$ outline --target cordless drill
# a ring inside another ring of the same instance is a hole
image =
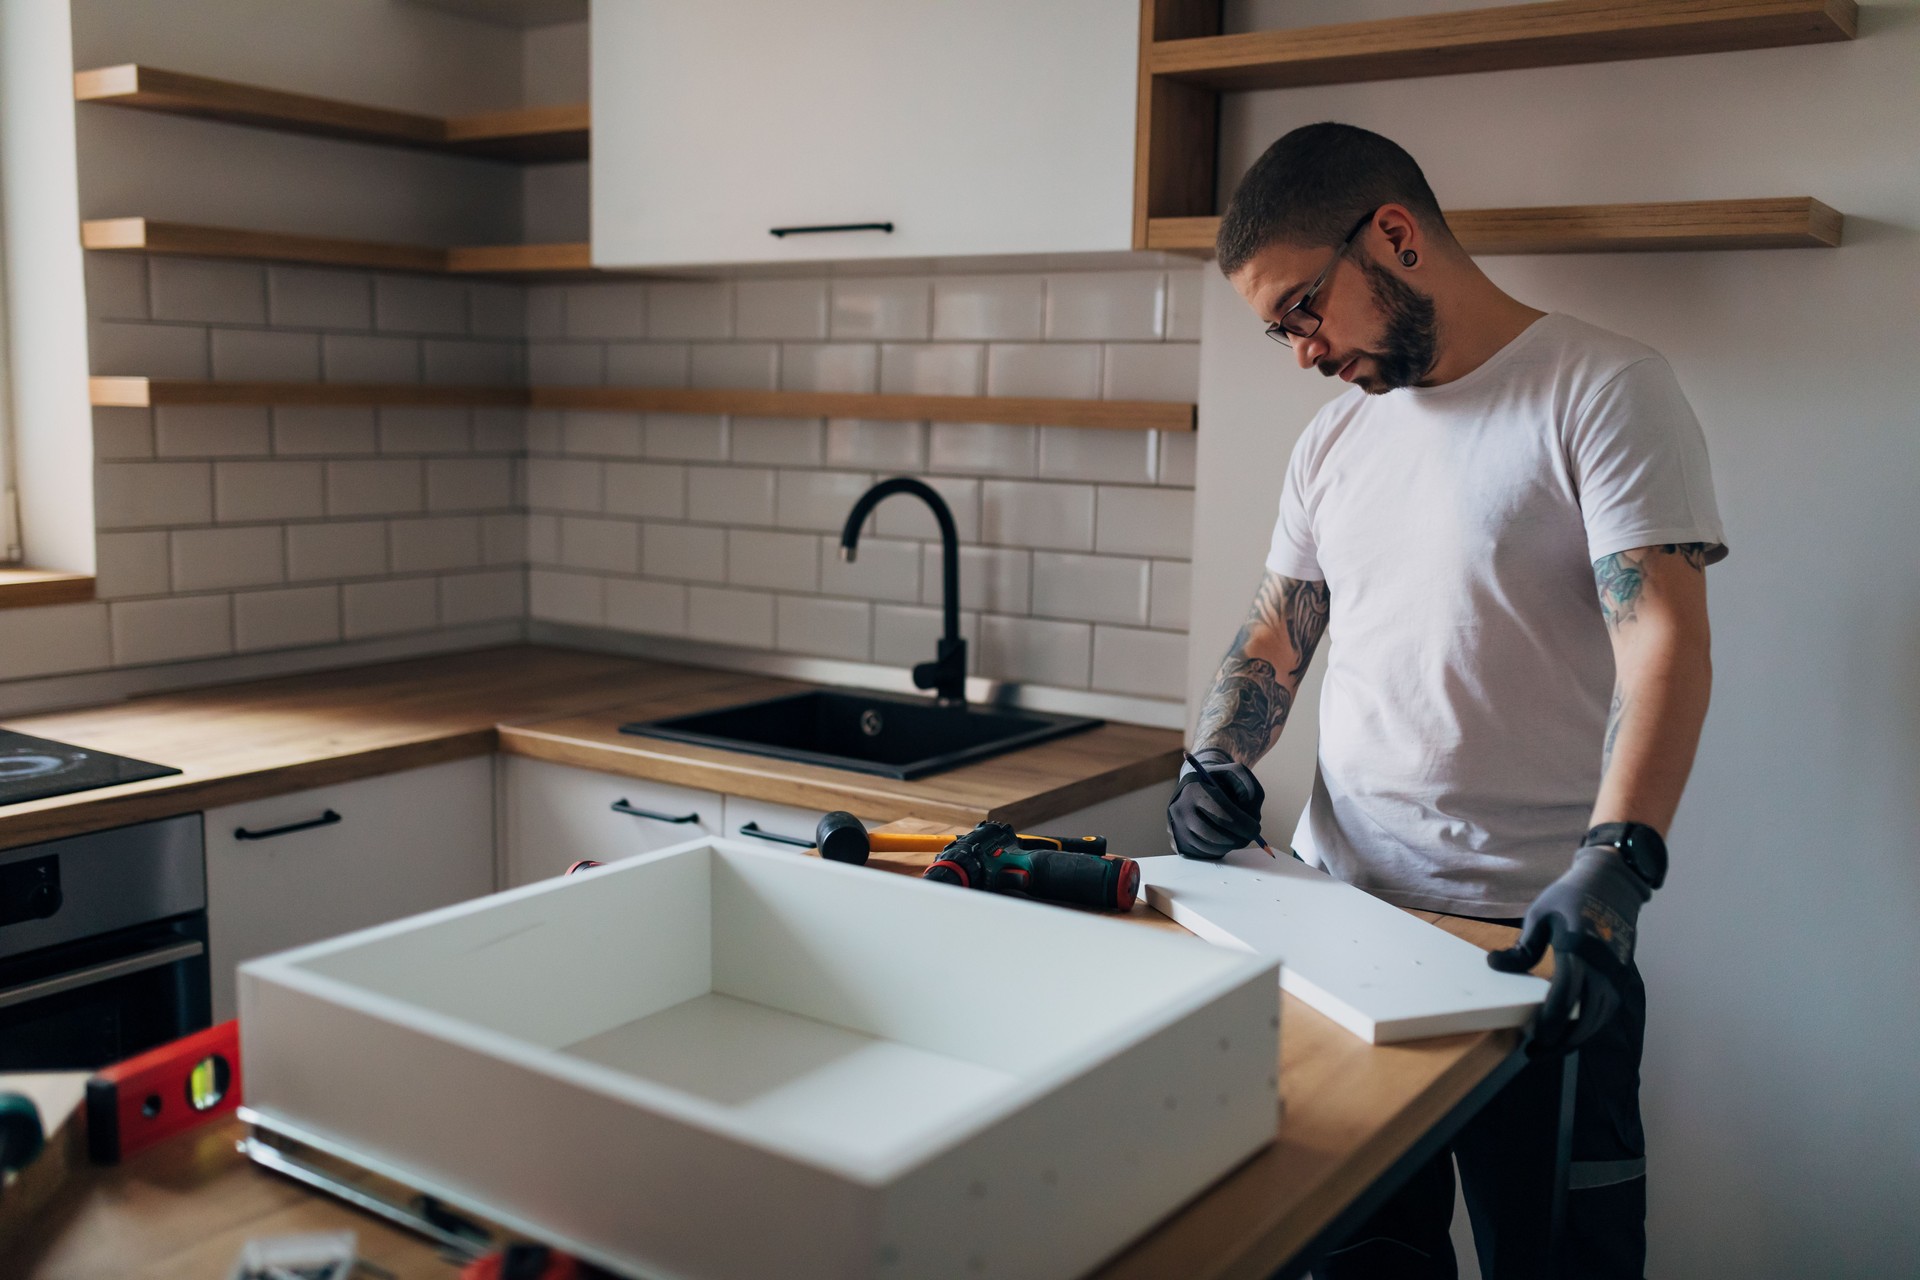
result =
[[[987,821],[945,846],[937,860],[922,873],[923,878],[977,889],[1111,911],[1129,911],[1137,898],[1140,868],[1133,859],[1063,846],[1095,846],[1096,841],[1017,834],[1009,824]]]

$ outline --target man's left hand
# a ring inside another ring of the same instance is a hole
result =
[[[1489,966],[1505,972],[1524,972],[1536,965],[1550,944],[1554,953],[1554,977],[1535,1024],[1531,1050],[1536,1056],[1574,1050],[1597,1033],[1618,1009],[1620,982],[1633,958],[1638,910],[1651,897],[1651,889],[1630,869],[1617,849],[1604,846],[1585,846],[1576,853],[1571,869],[1541,893],[1525,914],[1520,939],[1513,947],[1487,955]]]

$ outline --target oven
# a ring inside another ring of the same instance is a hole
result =
[[[0,1071],[95,1069],[209,1025],[211,1014],[202,820],[197,813],[0,851]]]

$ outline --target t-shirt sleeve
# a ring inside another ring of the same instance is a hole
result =
[[[1324,575],[1319,565],[1307,499],[1308,441],[1314,434],[1311,426],[1294,449],[1285,474],[1277,518],[1265,567],[1271,573],[1302,581],[1322,581]]]
[[[1725,557],[1727,548],[1713,489],[1708,455],[1701,428],[1668,363],[1655,354],[1629,364],[1594,393],[1573,418],[1567,447],[1585,526],[1590,561],[1643,546],[1679,543],[1707,543],[1709,564]]]

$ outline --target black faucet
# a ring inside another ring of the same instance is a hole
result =
[[[938,703],[959,705],[965,702],[966,642],[959,634],[958,537],[951,510],[938,492],[923,482],[912,477],[896,477],[875,484],[856,501],[842,529],[840,554],[843,561],[853,562],[862,525],[878,502],[896,493],[911,493],[928,503],[938,524],[942,541],[943,601],[944,625],[935,660],[915,665],[911,674],[917,688],[935,689]]]

